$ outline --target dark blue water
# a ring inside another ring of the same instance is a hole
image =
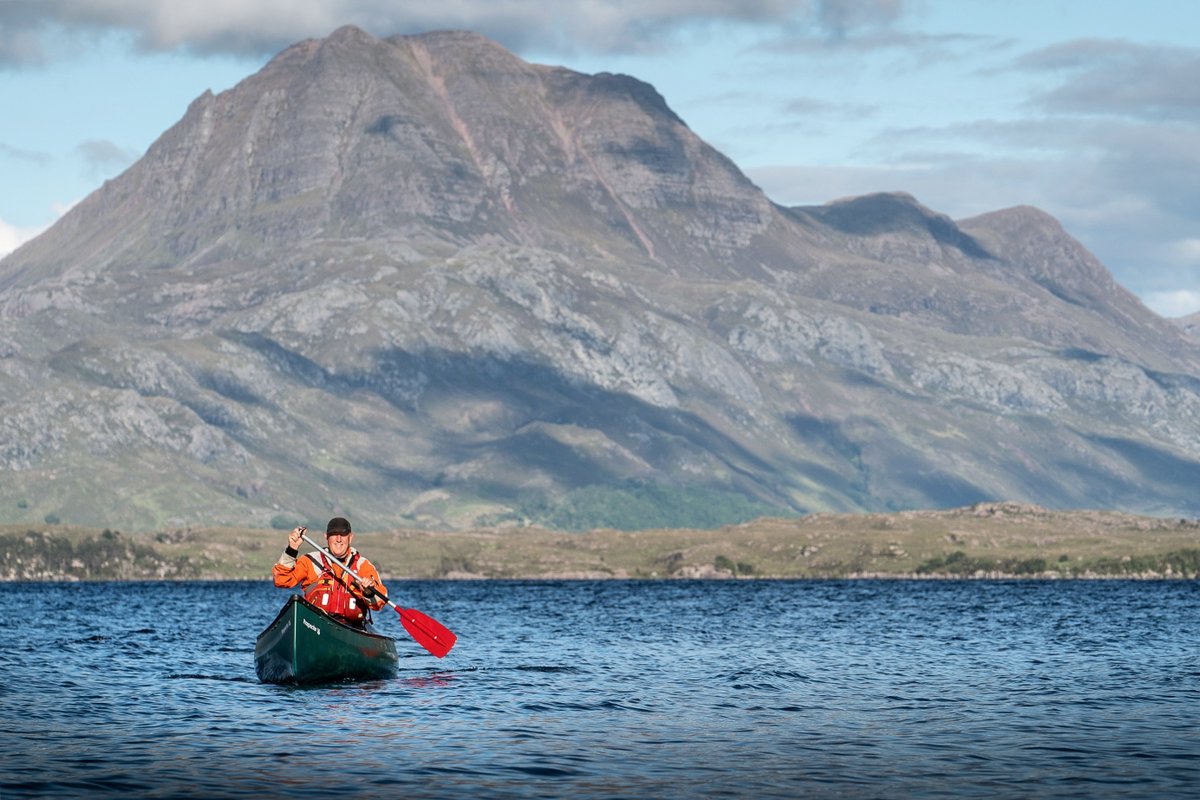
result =
[[[6,585],[0,659],[0,797],[318,797],[336,792],[345,797],[939,797],[1151,797],[1200,795],[1200,584],[1193,582],[493,582],[395,583],[392,597],[445,623],[461,637],[450,657],[437,661],[410,641],[390,610],[379,622],[401,645],[401,675],[394,680],[305,689],[261,685],[253,672],[253,641],[287,596],[262,583]]]

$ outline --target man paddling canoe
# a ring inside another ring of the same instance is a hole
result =
[[[300,525],[289,533],[288,546],[272,569],[274,582],[277,587],[286,588],[301,585],[306,600],[335,617],[356,626],[363,626],[368,620],[368,609],[378,610],[383,607],[387,592],[374,565],[351,546],[353,535],[349,521],[342,517],[335,517],[328,522],[326,533],[328,550],[362,578],[361,583],[321,552],[310,553],[299,559],[299,550],[306,528]]]

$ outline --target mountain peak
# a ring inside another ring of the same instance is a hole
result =
[[[1028,205],[1018,205],[985,213],[968,219],[960,220],[960,224],[967,226],[987,227],[994,229],[1018,229],[1027,230],[1040,229],[1056,235],[1066,233],[1061,224],[1055,217],[1041,209]]]
[[[824,205],[793,208],[792,212],[815,220],[843,234],[855,237],[913,236],[923,238],[939,245],[952,247],[972,257],[988,258],[987,252],[961,230],[948,216],[932,211],[907,192],[881,192],[835,200]]]
[[[913,195],[905,192],[879,192],[835,200],[818,207],[808,209],[834,228],[848,233],[869,235],[886,232],[917,228],[929,228],[931,224],[946,219],[920,204]]]
[[[975,236],[991,250],[1013,263],[1025,265],[1026,272],[1052,290],[1070,295],[1081,291],[1099,296],[1111,296],[1118,288],[1109,271],[1088,251],[1064,229],[1060,222],[1051,215],[1033,206],[1015,206],[959,221],[959,227]]]
[[[373,44],[381,40],[353,24],[347,24],[336,29],[322,40],[317,40],[328,45],[346,43],[358,46]]]
[[[606,93],[613,97],[630,97],[642,108],[651,114],[664,116],[682,126],[687,125],[669,106],[665,98],[650,84],[627,74],[601,72],[593,76],[592,87],[597,93]]]
[[[304,41],[284,51],[259,72],[219,95],[203,94],[136,165],[73,214],[74,242],[89,241],[89,257],[114,266],[230,257],[263,244],[291,249],[306,241],[395,237],[455,247],[482,240],[564,248],[679,269],[728,272],[732,254],[767,229],[774,211],[765,197],[732,163],[693,135],[650,85],[629,76],[581,73],[529,64],[477,33],[445,31],[381,39],[348,25],[324,39]],[[137,249],[128,235],[97,250],[97,238],[105,239],[108,213],[140,229],[172,230],[166,241],[143,239]],[[684,208],[705,224],[679,228],[677,219]]]

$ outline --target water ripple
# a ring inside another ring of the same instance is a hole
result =
[[[461,642],[446,660],[431,659],[391,620],[402,666],[396,679],[306,688],[261,685],[253,671],[253,640],[286,596],[263,583],[13,585],[7,594],[32,619],[54,618],[56,625],[24,626],[11,647],[0,648],[0,724],[5,732],[0,760],[0,797],[84,796],[317,797],[335,788],[344,797],[895,797],[1138,797],[1187,795],[1200,781],[1200,743],[1193,715],[1200,697],[1200,666],[1193,629],[1200,593],[1195,583],[1099,582],[398,582],[392,592],[450,625]],[[347,785],[344,760],[329,753],[350,754],[354,778]]]

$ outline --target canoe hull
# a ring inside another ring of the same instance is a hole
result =
[[[293,595],[275,619],[256,639],[255,662],[258,678],[265,683],[309,684],[394,677],[397,673],[398,659],[394,640],[369,630],[358,629],[334,619],[298,595]]]

